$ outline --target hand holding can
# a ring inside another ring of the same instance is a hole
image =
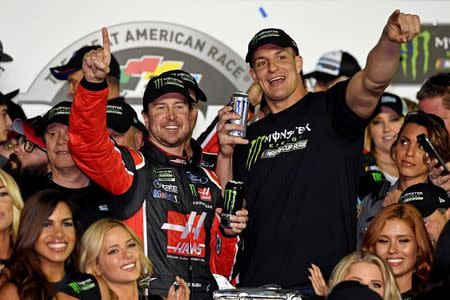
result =
[[[241,130],[233,130],[229,132],[229,135],[244,138],[246,134],[247,121],[248,117],[249,105],[249,99],[247,94],[243,92],[238,91],[233,94],[230,102],[234,112],[240,115],[240,119],[236,120],[230,120],[230,123],[240,125],[244,128]]]

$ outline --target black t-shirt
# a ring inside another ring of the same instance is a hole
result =
[[[327,279],[335,264],[344,256],[355,249],[357,180],[360,171],[364,129],[369,122],[358,117],[347,105],[345,99],[347,81],[338,84],[326,92],[310,93],[292,106],[277,114],[270,114],[265,118],[249,126],[247,133],[248,145],[236,147],[233,160],[234,164],[235,179],[245,181],[247,206],[249,213],[248,227],[244,234],[244,255],[240,278],[242,286],[258,286],[271,283],[278,284],[285,288],[308,285],[308,268],[311,263],[318,264]]]
[[[55,189],[61,192],[69,202],[78,221],[80,229],[80,237],[90,225],[99,219],[111,217],[111,215],[107,205],[107,201],[111,196],[104,190],[94,183],[90,183],[88,186],[81,188],[67,188],[59,185],[52,181],[48,176],[40,190],[47,189]]]
[[[100,288],[96,279],[93,275],[74,272],[66,273],[63,279],[59,282],[53,283],[53,288],[58,292],[64,293],[73,297],[77,299],[84,300],[96,300],[101,299],[101,295]]]

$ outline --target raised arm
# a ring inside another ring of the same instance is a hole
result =
[[[106,126],[106,105],[108,93],[107,84],[105,78],[109,71],[109,64],[111,59],[110,46],[107,29],[103,27],[102,31],[103,39],[103,47],[89,52],[84,56],[82,69],[85,77],[77,88],[71,110],[69,125],[69,149],[76,164],[89,178],[111,193],[118,195],[125,193],[133,183],[133,173],[127,170],[123,164],[121,152],[115,146],[109,137]],[[130,150],[136,164],[142,163],[143,159],[139,154]]]
[[[350,108],[358,115],[363,118],[369,117],[373,112],[378,102],[380,96],[390,83],[395,74],[399,64],[401,43],[405,43],[412,40],[420,31],[420,21],[418,15],[405,14],[396,9],[389,18],[387,23],[377,44],[370,52],[368,56],[365,68],[353,76],[348,86],[346,93],[346,101]]]

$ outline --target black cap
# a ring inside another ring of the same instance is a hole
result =
[[[63,124],[69,126],[69,116],[72,103],[68,101],[62,101],[53,107],[43,115],[40,121],[35,128],[37,136],[43,136],[48,125],[55,122]]]
[[[363,300],[361,299],[368,300],[382,300],[383,298],[374,291],[370,289],[367,285],[362,284],[357,281],[342,281],[333,288],[330,293],[327,297],[327,300]]]
[[[129,130],[130,126],[134,126],[145,134],[147,133],[147,129],[139,120],[136,111],[127,103],[121,99],[116,99],[114,100],[109,100],[107,103],[107,127],[112,129],[117,132],[122,134]]]
[[[380,101],[377,107],[376,111],[378,114],[381,110],[382,105],[383,106],[388,107],[395,111],[399,116],[405,116],[408,112],[408,108],[406,102],[397,95],[391,93],[385,92],[384,92],[380,98]]]
[[[447,194],[447,192],[443,189],[430,183],[419,183],[421,184],[416,184],[409,187],[403,192],[400,198],[399,203],[405,204],[408,203],[414,206],[421,214],[423,218],[425,218],[432,214],[434,211],[440,208],[444,208],[446,209],[450,207],[450,199]]]
[[[1,40],[0,43],[0,62],[9,62],[13,61],[13,58],[9,55],[3,52],[3,46]]]
[[[197,100],[197,101],[201,101],[206,102],[207,98],[203,91],[200,88],[195,78],[189,73],[185,71],[181,70],[173,70],[165,72],[165,74],[170,75],[174,75],[174,76],[179,78],[184,81],[188,88],[192,88],[195,92]]]
[[[0,103],[3,104],[7,103],[9,101],[17,95],[18,95],[19,91],[19,89],[18,89],[6,94],[2,94],[4,93],[0,92]]]
[[[248,45],[248,51],[245,60],[248,64],[249,63],[251,67],[253,63],[252,61],[252,57],[255,50],[259,47],[263,45],[271,43],[271,44],[275,44],[281,47],[292,47],[298,56],[299,52],[297,45],[293,39],[286,33],[283,30],[275,28],[267,28],[258,32],[251,40]]]
[[[305,75],[304,78],[306,79],[311,77],[316,79],[318,81],[327,83],[341,76],[351,77],[362,69],[356,59],[349,53],[341,50],[324,53],[319,59],[314,71]]]
[[[77,71],[82,69],[82,65],[83,59],[85,54],[92,50],[98,49],[102,47],[98,45],[92,46],[85,46],[77,50],[70,59],[67,64],[61,66],[50,68],[51,73],[56,79],[61,80],[67,80],[68,76]],[[120,66],[118,62],[115,57],[111,54],[110,71],[108,75],[116,78],[120,81]]]
[[[186,97],[186,98],[189,103],[195,103],[196,101],[190,96],[187,84],[181,79],[174,75],[169,74],[166,72],[161,74],[150,79],[148,83],[144,92],[143,99],[143,110],[147,112],[148,104],[154,101],[161,96],[170,93],[179,93]]]

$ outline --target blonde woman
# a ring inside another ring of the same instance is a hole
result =
[[[18,231],[21,212],[24,204],[17,184],[13,178],[7,173],[0,169],[0,287],[7,280],[9,259],[11,257],[13,246],[16,240]]]
[[[313,264],[309,270],[311,275],[309,277],[316,295],[325,296],[338,284],[343,281],[354,280],[366,285],[381,296],[384,300],[400,300],[401,296],[394,276],[389,266],[383,260],[373,253],[362,251],[355,251],[342,259],[335,267],[330,278],[328,286],[325,282],[319,268]]]
[[[144,254],[142,243],[133,231],[128,227],[119,221],[112,219],[101,219],[90,226],[83,235],[80,256],[80,271],[95,275],[101,276],[107,283],[109,287],[119,300],[130,300],[145,299],[143,291],[138,288],[138,280],[152,274],[152,264]],[[188,300],[190,292],[184,280],[177,277],[179,287],[176,291],[174,287],[170,287],[167,298],[169,300]]]

